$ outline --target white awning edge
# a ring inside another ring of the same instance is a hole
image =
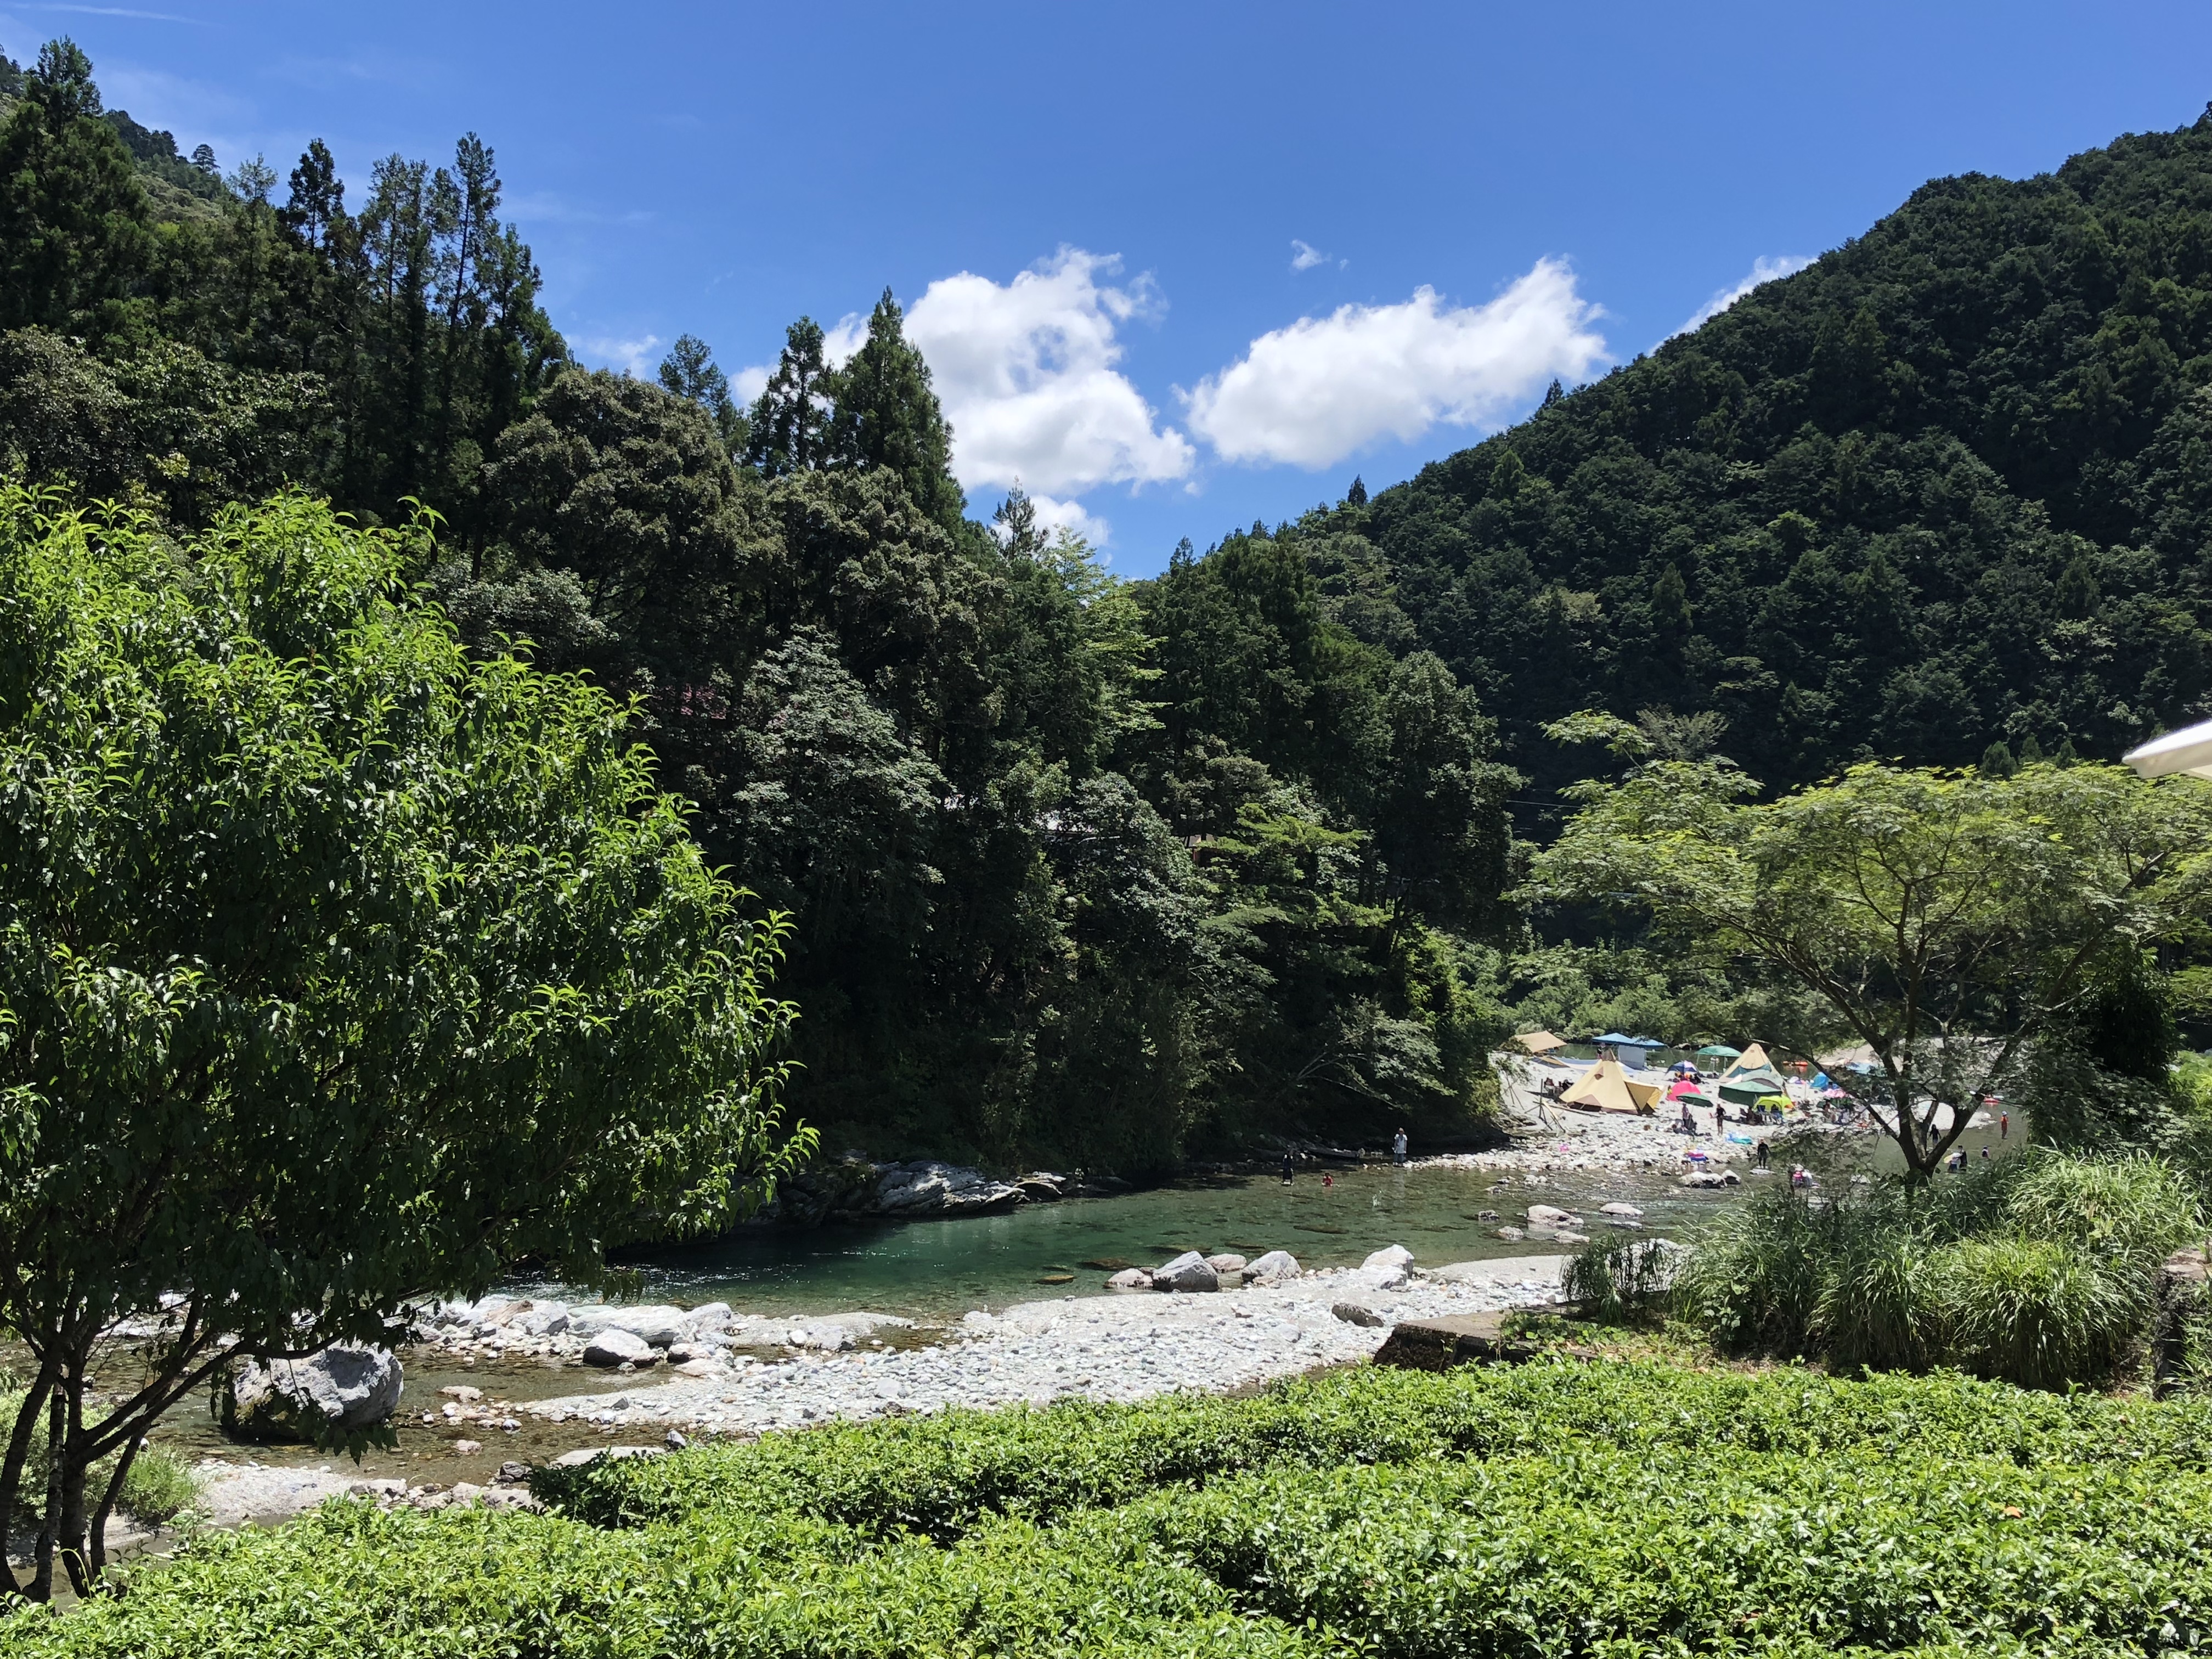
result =
[[[2212,778],[2212,720],[2172,731],[2135,748],[2122,758],[2142,777],[2150,778],[2181,773]]]

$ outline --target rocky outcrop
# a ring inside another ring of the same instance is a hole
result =
[[[1245,1279],[1248,1284],[1261,1286],[1268,1286],[1296,1279],[1303,1272],[1297,1260],[1287,1251],[1271,1250],[1249,1264],[1245,1270]]]
[[[398,1404],[404,1380],[400,1362],[389,1349],[339,1346],[305,1358],[244,1362],[233,1370],[229,1386],[216,1394],[217,1416],[224,1431],[240,1438],[270,1441],[314,1441],[373,1426],[387,1419]]]
[[[1024,1201],[1024,1191],[1016,1185],[990,1179],[977,1170],[932,1160],[919,1160],[885,1167],[879,1175],[870,1213],[892,1217],[944,1217],[993,1213],[1009,1209]]]
[[[877,1218],[921,1219],[999,1213],[1024,1203],[1054,1201],[1073,1194],[1073,1182],[1048,1172],[1032,1172],[1011,1182],[996,1180],[975,1169],[927,1159],[879,1164],[850,1152],[842,1158],[812,1164],[781,1182],[769,1218],[787,1223],[804,1224]]]

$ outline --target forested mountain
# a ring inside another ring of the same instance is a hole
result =
[[[1511,759],[1550,788],[1589,767],[1588,755],[1546,743],[1540,726],[1580,708],[1660,711],[1663,741],[1717,744],[1772,788],[1814,780],[1862,756],[1958,765],[2062,748],[2109,759],[2154,730],[2212,710],[2212,114],[2179,132],[2128,137],[2025,182],[1972,176],[1933,181],[1864,235],[1504,433],[1365,501],[1312,514],[1280,532],[1319,572],[1345,625],[1380,645],[1434,651],[1500,720]]]
[[[1549,833],[1544,804],[1603,758],[1545,738],[1544,724],[1584,708],[1639,717],[1661,748],[1721,749],[1776,788],[1868,753],[1972,763],[1996,742],[2102,753],[2202,707],[2212,684],[2212,618],[2200,567],[2212,504],[2212,125],[2121,143],[2042,179],[1933,184],[1862,240],[1401,487],[1177,553],[1157,580],[1121,582],[1076,538],[1043,535],[1018,495],[987,526],[968,516],[929,374],[887,293],[854,359],[831,368],[819,325],[801,319],[761,400],[741,411],[705,344],[686,336],[651,382],[579,368],[537,302],[538,272],[501,209],[492,151],[471,136],[446,167],[390,157],[352,197],[319,142],[283,181],[257,159],[232,170],[103,108],[82,54],[57,42],[0,92],[0,471],[193,526],[268,492],[302,488],[370,522],[421,524],[421,584],[483,650],[510,641],[635,699],[637,726],[713,858],[795,925],[778,989],[799,1005],[793,1108],[841,1147],[1142,1170],[1272,1133],[1378,1139],[1401,1121],[1428,1140],[1467,1130],[1481,1102],[1486,1047],[1513,1023],[1738,1029],[1743,994],[1620,950],[1543,939],[1510,902],[1523,839]]]

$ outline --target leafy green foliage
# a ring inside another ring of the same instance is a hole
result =
[[[709,871],[615,702],[581,680],[541,675],[510,656],[471,656],[405,580],[429,553],[420,535],[356,531],[296,495],[224,514],[208,534],[182,545],[128,513],[87,517],[14,487],[0,493],[0,1321],[37,1366],[0,1468],[0,1531],[42,1407],[50,1404],[48,1511],[76,1577],[100,1565],[83,1477],[236,1353],[301,1354],[338,1340],[377,1341],[405,1297],[483,1286],[522,1257],[590,1279],[614,1243],[719,1228],[757,1200],[792,1154],[775,1128],[774,1049],[791,1011],[765,994],[781,929],[740,921],[735,890]],[[83,1407],[109,1327],[122,1319],[159,1321],[144,1381],[94,1417]]]
[[[2145,783],[2123,768],[2039,763],[2007,776],[1859,765],[1838,780],[1761,805],[1739,802],[1752,786],[1724,764],[1650,761],[1618,784],[1593,781],[1576,787],[1581,810],[1534,864],[1540,891],[1640,910],[1691,945],[1786,975],[1823,1007],[1829,1032],[1868,1046],[1881,1072],[1864,1090],[1876,1122],[1900,1149],[1911,1175],[1925,1180],[1985,1097],[2008,1092],[2027,1072],[2034,1043],[2075,1026],[2116,1026],[2110,979],[2097,970],[2117,950],[2133,963],[2146,946],[2185,934],[2203,904],[2206,842],[2212,840],[2212,792],[2193,778]],[[2154,1073],[2170,1034],[2147,1057]]]
[[[1251,1401],[1188,1397],[1116,1408],[1072,1406],[826,1429],[574,1474],[561,1490],[568,1514],[381,1513],[343,1500],[282,1531],[216,1536],[134,1575],[128,1597],[15,1620],[4,1634],[26,1659],[388,1651],[726,1654],[970,1652],[1493,1655],[1698,1652],[1726,1655],[2153,1654],[2187,1645],[2205,1604],[2204,1407],[2025,1393],[1951,1376],[1848,1382],[1798,1371],[1757,1375],[1542,1364],[1431,1376],[1366,1370],[1281,1385]]]

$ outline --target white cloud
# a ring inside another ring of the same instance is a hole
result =
[[[1039,526],[1049,532],[1065,527],[1086,540],[1094,549],[1103,548],[1110,538],[1110,523],[1090,511],[1079,501],[1058,500],[1049,496],[1032,495],[1030,499]]]
[[[1174,428],[1156,428],[1154,411],[1115,365],[1123,353],[1115,334],[1121,325],[1158,307],[1158,301],[1145,277],[1117,288],[1097,280],[1118,270],[1118,258],[1065,246],[1005,285],[968,271],[933,281],[908,313],[906,333],[925,356],[954,434],[953,471],[963,487],[1024,485],[1057,497],[1103,483],[1159,482],[1186,477],[1195,460],[1192,445]]]
[[[1291,244],[1294,251],[1290,268],[1295,272],[1302,271],[1328,262],[1331,257],[1302,240],[1293,238]]]
[[[825,363],[832,368],[842,367],[866,341],[868,321],[866,314],[849,312],[836,324],[824,330],[823,356]]]
[[[755,365],[740,368],[728,376],[732,397],[742,407],[749,407],[757,401],[765,389],[773,371],[769,365]]]
[[[616,368],[635,378],[645,378],[659,362],[652,355],[661,342],[659,336],[648,332],[641,337],[628,338],[602,337],[583,339],[577,343],[582,356],[607,368]]]
[[[1678,334],[1690,332],[1724,311],[1753,289],[1770,281],[1786,276],[1811,264],[1812,258],[1796,256],[1760,257],[1755,260],[1752,271],[1735,285],[1717,291],[1674,332]]]
[[[1484,306],[1450,307],[1426,285],[1401,305],[1344,306],[1325,319],[1307,318],[1255,339],[1244,357],[1185,394],[1190,427],[1230,461],[1294,464],[1314,470],[1333,465],[1387,435],[1407,442],[1439,422],[1468,426],[1496,425],[1554,378],[1579,381],[1606,357],[1605,342],[1591,325],[1603,313],[1578,295],[1573,273],[1563,262],[1546,258]]]

